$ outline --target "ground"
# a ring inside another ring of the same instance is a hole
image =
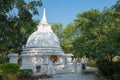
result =
[[[38,79],[41,80],[99,80],[95,73],[93,73],[97,71],[97,69],[92,67],[87,67],[87,69],[85,70],[80,70],[78,69],[74,72],[65,72],[65,70],[62,70],[64,71],[58,74],[54,75],[51,77],[44,79]],[[78,72],[79,71],[81,72]]]
[[[93,75],[95,74],[84,75],[76,73],[68,73],[64,74],[58,74],[54,76],[51,78],[43,79],[46,80],[98,80],[97,76]],[[41,80],[40,78],[39,80]]]

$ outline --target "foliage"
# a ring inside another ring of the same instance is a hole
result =
[[[94,48],[96,46],[92,46],[96,44],[96,40],[95,40],[98,36],[94,30],[95,29],[99,27],[100,25],[100,21],[99,23],[101,16],[101,15],[99,11],[95,9],[96,10],[92,10],[81,13],[77,15],[77,19],[74,20],[76,21],[74,21],[77,28],[80,28],[81,32],[82,33],[78,36],[80,37],[77,37],[73,43],[73,47],[77,56],[83,57],[85,55],[88,57],[92,56],[94,57],[96,56],[93,56]]]
[[[100,71],[103,75],[104,76],[108,78],[110,80],[119,80],[119,77],[118,77],[120,74],[120,61],[116,62],[110,62],[106,60],[98,60],[97,62],[97,66]]]
[[[10,63],[6,63],[4,64],[0,64],[0,73],[4,78],[4,80],[8,80],[7,79],[10,75],[12,77],[16,76],[19,71],[19,65],[18,64]]]
[[[5,63],[6,63],[10,60],[6,57],[0,57],[0,64]]]
[[[73,39],[63,39],[61,42],[62,49],[63,49],[65,53],[72,53],[73,49],[73,44],[72,46]]]
[[[76,31],[75,33],[75,31],[76,29],[74,24],[72,23],[71,23],[67,25],[68,26],[64,28],[62,32],[62,37],[63,37],[61,41],[61,45],[65,53],[74,53],[73,46],[73,44],[72,44],[74,40],[75,36]]]
[[[120,0],[117,0],[116,4],[112,6],[112,9],[118,12],[120,11]]]
[[[75,25],[72,23],[71,23],[67,25],[68,26],[64,28],[62,32],[63,38],[64,39],[74,38],[74,35],[73,35],[75,32]]]
[[[120,8],[120,0],[118,0],[117,3],[110,8],[106,8],[102,11],[100,13],[100,11],[96,9],[91,9],[93,10],[86,11],[82,13],[79,13],[74,21],[75,26],[75,30],[74,32],[71,30],[72,33],[66,37],[69,39],[70,36],[74,35],[75,32],[77,32],[77,28],[80,31],[78,36],[77,37],[73,39],[72,46],[72,48],[74,52],[74,56],[79,57],[87,56],[88,58],[92,58],[96,60],[104,60],[106,61],[97,62],[97,66],[103,75],[107,77],[112,79],[113,80],[119,80],[119,76],[120,72],[119,67],[119,59],[118,62],[114,62],[113,59],[116,56],[120,56],[120,17],[119,19],[120,13],[119,14]],[[69,34],[70,31],[67,31],[67,30],[65,31]],[[88,65],[91,65],[91,63],[88,63]],[[69,30],[70,27],[68,27],[68,29]],[[63,42],[65,43],[64,40]]]
[[[1,0],[0,3],[0,22],[1,20],[0,25],[0,57],[4,57],[6,58],[8,53],[13,52],[20,53],[22,48],[22,44],[23,45],[25,44],[28,37],[33,31],[35,29],[33,29],[36,25],[32,19],[33,14],[34,15],[37,15],[38,13],[37,9],[38,5],[40,7],[42,4],[41,0],[37,1],[33,1],[27,2],[24,0]]]
[[[119,55],[120,49],[119,41],[120,37],[119,35],[120,27],[118,24],[120,23],[120,19],[116,18],[116,12],[112,11],[114,10],[109,9],[105,9],[101,12],[97,10],[92,10],[81,13],[77,15],[77,19],[75,21],[76,27],[79,27],[81,31],[81,35],[76,39],[75,40],[73,43],[73,48],[74,48],[76,53],[78,56],[82,56],[87,55],[88,57],[92,57],[95,58],[99,57],[102,58],[100,57],[106,58],[110,61],[112,61],[112,58],[117,55]]]
[[[51,27],[53,31],[57,36],[59,39],[60,41],[62,38],[62,32],[63,28],[62,30],[62,24],[60,23],[53,23],[52,22]]]
[[[87,61],[87,64],[86,65],[90,67],[96,67],[96,61],[92,61],[94,60],[90,61]]]
[[[113,75],[113,80],[120,80],[120,74],[113,74],[112,77]]]
[[[28,79],[30,76],[31,78],[32,73],[33,75],[33,70],[31,69],[20,69],[19,73],[17,77],[21,80]]]
[[[120,47],[119,43],[120,35],[119,37],[120,31],[120,22],[118,9],[116,11],[116,7],[118,8],[119,6],[119,0],[118,1],[112,8],[105,8],[101,13],[100,11],[96,9],[91,9],[93,10],[86,11],[82,13],[79,13],[73,23],[69,24],[66,28],[63,29],[63,34],[62,32],[63,38],[63,40],[61,42],[63,48],[65,52],[69,52],[74,53],[75,56],[77,57],[81,57],[85,56],[95,58],[107,58],[107,60],[112,61],[112,58],[117,55],[120,55]],[[71,51],[65,51],[67,50],[73,50]],[[75,37],[76,35],[77,32],[77,37]],[[66,46],[66,44],[68,45],[70,46]]]

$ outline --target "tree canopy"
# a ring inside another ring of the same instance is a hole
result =
[[[32,17],[34,15],[38,15],[37,7],[40,6],[38,7],[42,6],[42,1],[40,0],[27,2],[24,0],[1,0],[0,3],[0,22],[1,20],[0,25],[0,57],[5,57],[8,53],[12,52],[16,52],[20,53],[22,46],[23,45],[26,43],[26,39],[28,38],[28,35],[32,33],[34,29],[33,29],[36,25],[33,20]]]
[[[114,56],[119,55],[120,55],[120,35],[119,37],[120,31],[120,17],[119,19],[120,13],[119,15],[120,7],[120,0],[118,0],[117,3],[110,8],[104,8],[104,10],[102,11],[97,10],[99,9],[92,9],[88,11],[83,12],[76,15],[76,19],[73,21],[74,22],[69,24],[63,29],[62,34],[63,38],[61,42],[62,48],[64,49],[65,53],[72,53],[77,57],[83,57],[84,55],[90,58],[90,57],[95,58],[99,58],[103,57],[110,61],[111,61]]]

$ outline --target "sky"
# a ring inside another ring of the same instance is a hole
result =
[[[62,23],[63,27],[66,27],[69,23],[73,22],[73,20],[77,17],[75,16],[79,13],[83,13],[81,12],[87,11],[93,9],[99,9],[101,11],[106,7],[108,8],[115,4],[117,1],[118,0],[42,0],[43,4],[41,8],[40,6],[38,9],[39,13],[39,15],[33,16],[34,19],[38,19],[40,20],[42,19],[43,9],[45,6],[46,8],[46,13],[47,19],[49,23],[58,23],[56,22]]]

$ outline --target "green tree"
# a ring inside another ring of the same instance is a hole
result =
[[[68,26],[64,28],[62,32],[63,39],[61,41],[61,45],[65,53],[74,53],[73,46],[73,44],[72,44],[74,40],[74,37],[76,29],[74,24],[72,23],[71,23],[67,25]]]
[[[83,53],[86,55],[87,52],[87,55],[91,55],[92,57],[96,57],[101,56],[105,58],[109,56],[110,57],[111,55],[111,60],[114,56],[118,55],[119,51],[119,48],[120,46],[116,44],[120,43],[118,41],[119,35],[118,37],[119,31],[119,26],[120,22],[119,24],[120,18],[119,20],[118,15],[116,11],[114,11],[115,9],[105,9],[101,12],[97,10],[92,10],[81,13],[77,15],[77,19],[75,21],[76,27],[80,28],[81,32],[81,33],[80,37],[77,38],[73,44],[75,46],[73,46],[75,50],[78,55],[83,54]],[[108,60],[110,60],[109,58]],[[85,51],[85,53],[84,52]]]
[[[1,0],[0,3],[0,21],[1,19],[0,26],[0,57],[4,58],[9,52],[16,52],[20,53],[22,46],[23,45],[25,44],[28,37],[28,35],[29,35],[33,32],[35,25],[34,21],[32,19],[32,15],[36,15],[38,14],[37,7],[37,6],[41,6],[42,4],[41,0],[37,1],[26,2],[23,0]],[[18,10],[18,14],[14,13],[13,11],[15,8],[17,12]]]
[[[100,27],[102,23],[101,16],[102,16],[100,12],[101,11],[94,9],[96,10],[92,10],[81,13],[77,15],[77,19],[74,20],[76,27],[80,29],[81,32],[80,33],[79,37],[75,39],[75,41],[73,43],[73,47],[77,56],[82,57],[84,56],[91,57],[89,56],[96,57],[94,56],[93,55],[94,52],[97,39],[99,39],[99,36],[96,32],[96,30]]]
[[[62,38],[62,24],[60,23],[53,23],[52,22],[51,27],[53,31],[57,36],[59,39],[60,41]]]

